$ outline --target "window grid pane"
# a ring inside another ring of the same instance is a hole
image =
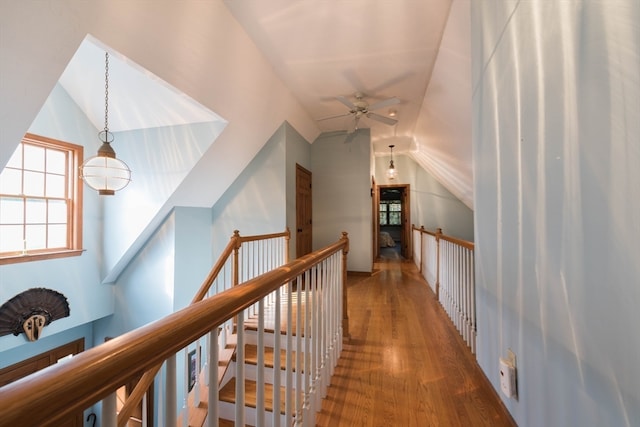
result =
[[[0,257],[13,256],[32,251],[44,252],[68,249],[80,249],[80,241],[75,234],[81,232],[75,225],[76,207],[81,205],[81,200],[75,201],[69,198],[76,193],[75,186],[79,183],[75,169],[82,158],[82,147],[75,145],[27,134],[14,153],[5,168],[0,171]]]
[[[22,194],[22,170],[6,167],[0,174],[0,194],[9,195],[18,195]]]
[[[401,225],[401,217],[400,212],[390,212],[389,215],[389,225]]]

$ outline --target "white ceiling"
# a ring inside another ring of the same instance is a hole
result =
[[[407,154],[437,179],[467,206],[473,209],[473,184],[471,130],[472,89],[471,74],[471,37],[470,0],[331,0],[315,1],[281,0],[260,1],[250,0],[226,0],[225,4],[312,118],[316,119],[346,113],[348,108],[335,97],[342,96],[352,99],[355,92],[367,94],[370,104],[392,97],[400,98],[401,104],[375,111],[380,114],[388,114],[390,109],[396,109],[397,125],[391,126],[371,120],[360,122],[361,127],[370,127],[375,155],[388,155],[390,143],[395,145],[394,152]],[[349,129],[350,116],[317,122],[321,131],[336,131]]]
[[[342,96],[354,100],[353,93],[362,92],[370,105],[395,96],[401,103],[374,111],[385,116],[396,109],[397,125],[390,125],[364,118],[357,126],[370,128],[376,155],[389,155],[389,144],[395,144],[394,153],[407,153],[468,206],[473,207],[471,151],[471,81],[469,0],[333,0],[311,1],[289,0],[224,0],[227,7],[311,118],[315,119],[348,113],[348,108],[335,97]],[[221,119],[217,115],[117,52],[112,52],[110,59],[109,84],[109,129],[114,132],[143,128],[213,121]],[[99,130],[104,127],[104,46],[88,35],[60,79],[61,84]],[[353,118],[349,116],[316,122],[322,132],[347,130]]]
[[[394,136],[412,136],[437,56],[451,1],[447,0],[405,0],[383,1],[360,0],[338,1],[279,1],[229,0],[226,5],[272,65],[277,73],[312,117],[316,119],[349,112],[347,107],[337,100],[338,95],[352,99],[355,92],[364,93],[370,104],[392,97],[400,98],[400,104],[374,112],[387,116],[391,108],[397,110],[398,125],[392,126],[369,119],[362,119],[359,127],[370,127],[373,141],[386,141]],[[348,129],[351,116],[317,122],[322,132]],[[408,149],[412,138],[403,138],[395,142],[397,150]],[[388,152],[387,144],[382,144],[382,151]]]
[[[216,114],[124,56],[104,46],[95,38],[87,36],[78,49],[60,77],[59,82],[96,128],[102,130],[105,126],[105,96],[108,89],[108,127],[111,132],[117,132],[196,123],[219,121],[220,117]],[[107,71],[105,52],[109,52]],[[108,70],[108,88],[107,88],[105,79]]]

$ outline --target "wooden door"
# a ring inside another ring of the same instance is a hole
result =
[[[403,188],[402,195],[402,209],[401,213],[402,229],[402,256],[406,259],[412,259],[412,233],[410,219],[410,192],[408,184]]]
[[[312,179],[311,172],[296,164],[296,257],[300,257],[311,252],[312,252]]]
[[[58,361],[70,355],[78,354],[84,350],[84,339],[81,338],[49,351],[30,358],[7,367],[0,370],[0,387],[54,364],[58,363]],[[63,427],[83,427],[83,411],[78,413],[70,416],[67,419],[59,421],[58,426]]]

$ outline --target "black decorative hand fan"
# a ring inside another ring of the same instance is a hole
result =
[[[70,315],[69,305],[66,297],[62,294],[56,291],[44,288],[32,288],[15,296],[3,304],[0,308],[0,337],[11,333],[17,336],[24,332],[29,341],[36,341],[41,335],[42,329],[53,321]]]

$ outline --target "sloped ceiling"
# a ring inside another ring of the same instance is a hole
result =
[[[397,124],[393,126],[366,119],[359,126],[370,127],[375,154],[388,155],[388,144],[396,144],[395,153],[410,155],[467,205],[473,207],[471,163],[471,104],[469,16],[470,0],[406,0],[384,1],[356,0],[296,1],[291,0],[181,1],[70,0],[63,2],[20,1],[3,3],[0,23],[0,168],[5,164],[53,88],[67,68],[88,34],[101,41],[114,54],[113,93],[109,109],[127,111],[122,117],[110,116],[112,131],[193,122],[219,115],[229,125],[166,201],[146,230],[151,230],[172,205],[212,206],[282,122],[286,120],[309,141],[314,141],[321,132],[345,130],[348,119],[316,121],[321,117],[345,113],[345,105],[337,100],[337,96],[351,97],[357,91],[364,93],[369,104],[395,96],[401,101],[395,105]],[[88,70],[60,82],[100,130],[103,126],[103,103],[89,104],[89,98],[103,98],[104,61],[93,61],[96,75],[89,79]],[[119,82],[115,72],[122,60],[140,75],[121,80],[134,82],[128,93],[136,96],[115,96]],[[163,87],[153,95],[140,93],[145,89],[142,76]],[[153,101],[142,105],[131,99],[147,98]],[[171,99],[185,97],[172,106]],[[391,113],[386,109],[376,112],[382,115]],[[205,186],[201,183],[214,181],[216,185]],[[171,110],[180,104],[180,114]],[[90,90],[82,86],[92,81]]]
[[[376,155],[388,155],[390,143],[395,145],[394,152],[408,154],[466,204],[473,208],[471,152],[471,103],[470,0],[413,0],[381,1],[359,0],[311,2],[284,0],[261,1],[247,0],[226,0],[227,6],[310,116],[315,119],[342,114],[348,110],[336,97],[343,96],[352,99],[355,92],[365,93],[370,104],[393,97],[399,98],[400,103],[376,112],[386,116],[394,109],[397,125],[391,126],[368,119],[359,123],[370,129]],[[323,132],[344,130],[348,128],[351,116],[316,122]]]
[[[315,119],[348,113],[347,107],[335,98],[340,95],[353,100],[354,92],[362,92],[370,104],[396,96],[401,103],[375,111],[386,116],[395,109],[397,124],[392,126],[369,119],[360,120],[359,127],[370,127],[375,154],[388,155],[388,144],[394,144],[396,154],[408,154],[466,204],[473,208],[471,153],[471,115],[470,0],[398,0],[394,1],[334,0],[315,2],[287,0],[256,1],[252,0],[229,0],[223,2],[279,78],[302,106],[302,114],[315,123],[295,126],[312,142],[318,132],[346,130],[353,119],[349,116],[320,121]],[[111,34],[131,55],[112,55],[110,130],[117,131],[208,121],[209,115],[222,114],[236,104],[236,111],[274,103],[269,90],[256,91],[254,84],[234,93],[234,98],[217,99],[226,106],[214,110],[211,103],[205,105],[196,92],[209,85],[206,80],[219,78],[214,71],[219,61],[235,62],[239,52],[214,58],[218,44],[227,43],[233,49],[242,45],[233,32],[223,37],[218,30],[205,30],[207,12],[195,20],[190,18],[197,2],[180,2],[165,0],[160,7],[144,1],[131,5],[121,1],[108,2],[100,1],[91,6],[78,2],[78,15],[86,19],[83,11],[96,14],[80,27],[99,32],[106,17],[119,27],[132,16],[140,16],[135,34],[166,32],[162,37],[137,37],[130,33]],[[59,81],[100,130],[104,124],[103,96],[104,62],[81,45]],[[38,12],[3,27],[3,40],[8,45],[13,38],[11,31],[16,22],[32,22],[42,28],[55,27],[69,20],[69,16],[39,7]],[[56,38],[37,37],[41,43],[54,49],[42,49],[35,62],[48,62],[48,55],[62,53],[55,45]],[[266,85],[269,80],[252,68],[236,69],[238,75],[249,74],[256,85]],[[26,106],[3,101],[3,117],[10,117]],[[43,79],[26,60],[19,63],[32,67],[21,74],[36,81]],[[162,62],[162,55],[171,65],[163,73],[146,71]],[[3,99],[11,99],[9,79],[3,78]],[[4,164],[12,150],[0,148],[0,164]],[[180,79],[201,78],[199,83],[180,86]],[[176,84],[164,84],[168,71],[175,74]],[[4,66],[16,56],[7,51],[2,60]],[[11,7],[28,11],[23,3],[38,4],[31,0]],[[36,21],[45,17],[51,20],[45,26]],[[1,129],[4,146],[7,129]],[[171,43],[159,42],[167,37],[173,38]],[[120,75],[118,68],[130,70]]]

